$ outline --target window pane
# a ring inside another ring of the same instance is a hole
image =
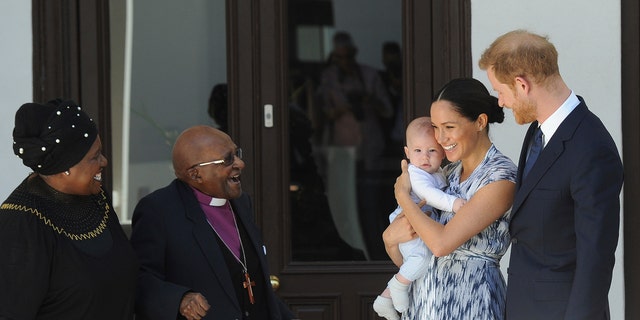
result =
[[[381,0],[366,1],[345,0],[341,1],[291,1],[289,9],[290,73],[291,95],[290,126],[291,181],[290,186],[293,260],[304,261],[387,260],[381,237],[382,232],[389,223],[388,216],[396,205],[393,193],[393,184],[399,172],[399,162],[403,155],[404,126],[402,122],[401,74],[401,2]],[[387,48],[387,59],[383,59],[383,48]]]
[[[115,119],[113,132],[125,132],[121,138],[122,148],[120,156],[114,157],[115,187],[117,194],[123,198],[119,202],[122,208],[117,208],[124,220],[128,220],[138,200],[150,192],[166,185],[175,178],[171,161],[171,150],[174,140],[182,130],[197,124],[217,125],[209,114],[209,98],[215,85],[227,82],[226,53],[225,0],[200,1],[194,0],[172,1],[168,0],[119,1],[128,5],[128,17],[126,30],[120,40],[123,45],[122,75],[118,78],[123,89],[120,99],[114,98],[114,109],[118,110],[116,102],[123,101],[119,119]]]

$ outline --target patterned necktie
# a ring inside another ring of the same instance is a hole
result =
[[[523,177],[526,177],[539,155],[543,147],[542,138],[542,132],[539,125],[534,132],[533,140],[530,147],[529,154],[526,161],[525,167],[523,171]]]

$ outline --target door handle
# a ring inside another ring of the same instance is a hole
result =
[[[280,283],[279,279],[278,277],[274,275],[270,275],[270,282],[272,286],[273,291],[277,291],[279,289]]]

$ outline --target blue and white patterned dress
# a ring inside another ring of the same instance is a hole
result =
[[[510,208],[503,216],[448,255],[440,258],[431,257],[427,274],[413,282],[410,292],[410,303],[408,311],[404,313],[402,319],[409,320],[439,320],[452,319],[461,320],[504,319],[505,314],[506,285],[500,269],[499,262],[509,246],[510,238],[508,227],[511,219]],[[481,163],[464,182],[460,182],[461,163],[457,162],[447,165],[444,170],[449,182],[447,193],[469,200],[480,188],[495,181],[506,180],[516,183],[517,166],[492,145]],[[445,224],[453,218],[454,212],[442,212],[437,218],[440,223]]]

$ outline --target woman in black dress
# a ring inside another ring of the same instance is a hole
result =
[[[11,194],[0,207],[0,319],[133,319],[134,295],[138,262],[114,211],[107,193],[102,187],[102,170],[107,164],[96,125],[83,110],[72,101],[53,100],[46,104],[26,103],[16,112],[13,145],[14,153],[33,171]]]

